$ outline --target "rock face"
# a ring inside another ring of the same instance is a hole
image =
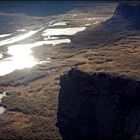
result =
[[[124,22],[128,22],[130,27],[131,26],[134,28],[140,28],[140,13],[139,15],[140,11],[140,3],[138,2],[127,2],[119,4],[115,11],[113,18],[114,17],[120,17],[126,21]]]
[[[140,81],[129,78],[120,77],[120,76],[111,75],[103,73],[95,73],[91,74],[80,71],[75,69],[72,69],[66,74],[60,77],[60,85],[61,87],[59,95],[59,101],[57,126],[58,126],[60,133],[65,140],[69,139],[72,140],[88,139],[101,140],[126,140],[134,138],[140,134]]]
[[[115,15],[117,15],[118,17],[118,15],[126,19],[133,18],[140,18],[140,13],[139,15],[140,11],[140,3],[138,2],[134,2],[136,3],[130,2],[132,3],[123,3],[119,4],[115,11]]]

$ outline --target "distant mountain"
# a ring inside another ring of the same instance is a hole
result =
[[[73,38],[73,43],[74,41],[78,44],[82,45],[83,47],[87,46],[89,46],[84,44],[89,44],[93,46],[99,44],[103,43],[104,44],[113,43],[121,39],[126,38],[129,36],[131,36],[138,35],[140,30],[139,31],[140,27],[140,2],[123,2],[119,4],[118,5],[114,11],[114,14],[107,20],[96,27],[90,29],[86,32],[82,32],[80,35],[80,37]]]
[[[96,5],[93,1],[93,3],[92,2],[72,1],[34,1],[30,0],[32,1],[1,1],[0,4],[0,12],[9,13],[22,13],[29,16],[37,16],[42,17],[54,15],[58,15],[69,11],[75,8],[81,8],[81,9],[86,6]]]
[[[116,9],[114,14],[117,16],[121,16],[121,17],[126,19],[135,18],[140,18],[140,13],[139,15],[140,11],[140,3],[136,2],[138,3],[134,2],[136,3],[132,2],[134,3],[123,3],[119,4],[117,8]]]
[[[117,23],[122,23],[128,26],[129,27],[135,28],[136,29],[140,29],[140,13],[139,15],[140,11],[140,2],[122,2],[124,3],[120,3],[116,9],[114,14],[112,18],[108,21],[114,22],[113,21],[115,21],[114,23],[117,25],[119,24]]]

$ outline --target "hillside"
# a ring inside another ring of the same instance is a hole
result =
[[[59,114],[61,103],[65,105],[66,101],[68,108],[61,108],[68,111],[66,119],[75,114],[71,113],[71,106],[75,109],[78,114],[79,112],[72,105],[72,101],[76,106],[77,101],[84,102],[82,105],[78,104],[79,110],[82,107],[90,106],[90,103],[85,104],[84,97],[88,100],[90,97],[93,107],[99,101],[104,103],[98,106],[99,115],[97,111],[96,112],[100,117],[100,111],[104,110],[103,106],[109,103],[112,105],[110,98],[114,101],[117,99],[123,98],[122,101],[126,101],[126,103],[122,111],[127,108],[127,101],[130,102],[122,97],[129,91],[127,98],[130,94],[136,100],[139,95],[133,96],[133,89],[136,94],[139,88],[140,68],[140,30],[131,25],[131,20],[120,16],[117,12],[119,9],[115,11],[117,4],[107,3],[108,4],[103,4],[93,7],[88,7],[81,9],[73,9],[62,14],[45,17],[31,16],[21,13],[26,18],[21,18],[27,20],[26,26],[18,25],[25,28],[30,31],[40,27],[55,29],[60,28],[85,27],[87,29],[74,35],[66,36],[60,36],[60,38],[67,38],[71,40],[70,44],[66,43],[55,45],[43,45],[40,47],[34,47],[32,50],[32,54],[37,60],[44,61],[48,58],[50,58],[50,62],[39,64],[31,68],[27,68],[20,70],[16,70],[4,76],[0,76],[0,93],[6,92],[6,96],[2,98],[1,105],[7,110],[2,114],[0,114],[0,139],[62,139],[63,136],[59,123],[56,127],[57,119],[57,113]],[[138,119],[133,123],[134,116],[139,116],[139,112],[135,111],[135,105],[139,107],[139,102],[134,103],[130,101],[134,108],[128,108],[127,117],[122,116],[126,121],[124,127],[119,130],[119,125],[116,130],[110,130],[116,126],[107,125],[105,120],[101,116],[99,123],[97,123],[98,131],[103,137],[107,131],[106,126],[110,128],[107,136],[111,136],[115,132],[116,136],[121,133],[115,131],[117,131],[129,133],[133,132],[131,136],[136,134],[135,130]],[[72,80],[72,84],[68,84],[72,77],[81,80],[75,83],[77,84],[81,84],[84,91],[82,95],[79,95],[79,92],[74,90],[80,90],[80,87],[73,88],[73,78]],[[30,38],[17,43],[18,44],[25,44],[44,38],[38,33]],[[98,90],[96,93],[101,94],[94,105],[93,104],[91,96],[96,88],[92,88],[93,84],[97,80],[97,85]],[[65,102],[58,101],[61,97],[59,96],[65,96],[67,93],[75,101],[70,100],[66,97]],[[64,86],[67,90],[67,86],[74,89],[73,96],[70,95],[70,91],[64,90]],[[48,27],[52,22],[58,26],[55,27]],[[69,22],[68,25],[57,25],[60,23]],[[119,101],[112,104],[118,109],[117,104],[121,102]],[[98,124],[104,122],[105,127],[101,130],[102,126]],[[86,132],[84,125],[82,125],[83,130],[80,130],[80,133],[84,131]],[[16,19],[14,14],[14,23],[20,18],[20,16]],[[2,46],[0,50],[6,52],[6,49]],[[105,88],[109,86],[103,93],[101,86]],[[108,105],[107,113],[109,113],[110,106]],[[111,120],[108,121],[108,116],[104,116],[107,118],[107,122],[111,123]],[[93,115],[92,112],[86,119]],[[89,91],[90,96],[86,94],[89,89]],[[108,90],[114,91],[108,94]],[[90,122],[85,121],[88,126]],[[85,86],[86,83],[92,86]],[[103,100],[101,96],[105,94]],[[84,137],[88,135],[83,133]],[[81,79],[88,76],[89,78]],[[14,29],[18,29],[16,25]],[[110,90],[110,86],[114,88]],[[117,115],[121,115],[119,111]],[[134,123],[134,127],[130,128]],[[116,89],[119,92],[116,94]],[[116,122],[115,117],[113,122]],[[74,72],[73,75],[69,73]],[[131,83],[133,88],[131,90]],[[89,79],[92,83],[88,82]],[[107,103],[104,99],[107,99]],[[85,114],[82,114],[83,118]],[[61,120],[61,114],[59,119]],[[87,108],[85,108],[85,113]],[[133,112],[135,113],[133,117]],[[76,119],[81,116],[76,117]]]

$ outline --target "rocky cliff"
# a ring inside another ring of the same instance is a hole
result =
[[[140,13],[139,15],[140,11],[140,2],[122,2],[124,3],[120,3],[117,7],[113,16],[109,21],[113,19],[118,26],[117,22],[118,24],[119,22],[119,26],[121,26],[120,22],[121,20],[122,24],[125,24],[129,26],[127,27],[132,27],[138,29],[140,29]]]
[[[105,140],[124,140],[135,139],[139,137],[140,131],[140,81],[125,77],[117,76],[112,74],[100,73],[86,73],[76,69],[72,69],[66,74],[60,77],[60,85],[61,87],[59,95],[59,99],[58,116],[57,125],[62,136],[65,140],[69,139],[74,140],[84,139]]]
[[[121,16],[121,17],[126,19],[133,18],[140,18],[140,13],[139,15],[140,11],[140,3],[138,2],[127,2],[119,4],[117,8],[116,9],[114,14],[117,16]]]

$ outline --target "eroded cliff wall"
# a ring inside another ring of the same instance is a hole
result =
[[[125,140],[137,137],[140,132],[140,81],[125,77],[119,76],[113,74],[99,73],[86,73],[76,69],[72,69],[66,74],[60,77],[60,85],[61,87],[59,95],[59,99],[58,116],[57,125],[61,134],[64,139],[84,139],[105,140],[116,140],[125,139]]]
[[[139,15],[140,11],[140,2],[124,2],[120,4],[119,4],[115,11],[114,16],[115,17],[119,17],[123,19],[124,21],[125,19],[125,23],[129,25],[129,27],[132,27],[136,29],[140,29],[140,13]]]

